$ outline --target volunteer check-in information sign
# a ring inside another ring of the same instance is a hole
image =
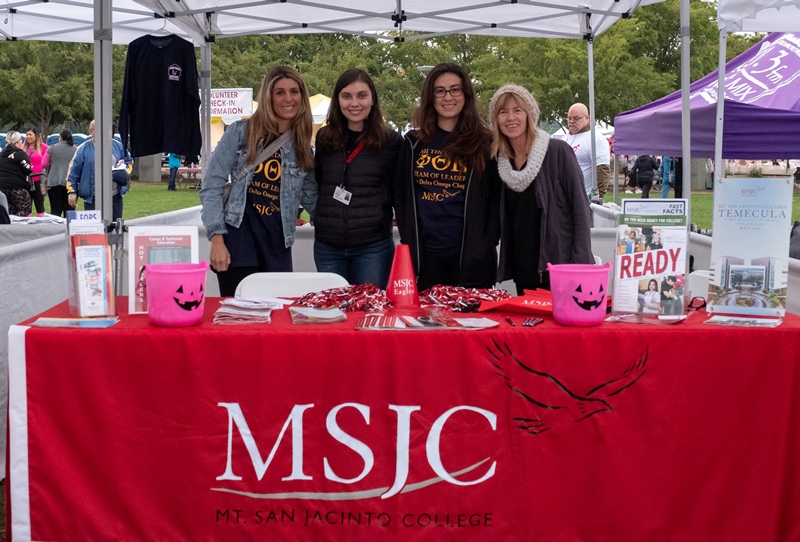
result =
[[[211,89],[210,96],[211,117],[234,117],[239,118],[251,116],[253,112],[252,99],[252,89],[248,88],[234,88],[230,89]]]

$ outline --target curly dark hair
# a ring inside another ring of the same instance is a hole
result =
[[[438,119],[438,115],[435,109],[435,100],[434,89],[436,81],[442,74],[451,73],[457,75],[461,80],[464,99],[464,105],[454,129],[443,152],[453,159],[466,165],[480,175],[484,171],[490,154],[491,132],[482,118],[477,103],[475,92],[468,74],[461,66],[453,63],[443,63],[434,67],[427,76],[423,86],[419,105],[414,112],[413,121],[418,139],[424,143],[430,142],[436,130]]]
[[[383,118],[376,89],[372,79],[366,71],[356,68],[351,68],[342,73],[335,84],[327,117],[327,125],[318,132],[316,141],[319,148],[328,152],[334,152],[338,150],[344,145],[346,138],[347,119],[342,112],[339,100],[339,96],[343,89],[355,82],[360,81],[367,85],[372,95],[372,106],[364,125],[364,129],[359,139],[365,142],[364,148],[372,152],[380,152],[388,140],[388,130]]]

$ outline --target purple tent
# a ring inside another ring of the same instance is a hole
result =
[[[774,33],[726,64],[722,157],[732,159],[749,159],[800,158],[800,33]],[[615,130],[614,153],[619,154],[647,154],[673,156],[681,156],[681,92],[676,92],[639,108],[616,115],[614,124]],[[691,132],[691,152],[693,158],[714,158],[716,107],[718,77],[717,70],[692,84],[690,88]]]

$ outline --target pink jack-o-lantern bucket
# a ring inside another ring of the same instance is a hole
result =
[[[590,326],[599,325],[604,320],[606,313],[610,263],[601,265],[579,264],[547,264],[550,276],[553,316],[556,322],[564,325],[575,326]]]
[[[152,323],[160,326],[171,327],[191,326],[200,322],[203,316],[206,285],[206,272],[209,268],[208,261],[197,263],[150,264],[145,266],[145,279],[148,313]]]

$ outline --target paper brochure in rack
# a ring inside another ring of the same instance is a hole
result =
[[[71,315],[80,317],[115,315],[113,274],[111,263],[111,251],[105,231],[105,226],[101,219],[100,211],[69,211],[67,215],[68,234],[66,240],[68,295],[68,301]]]
[[[486,302],[482,302],[478,310],[480,312],[495,310],[525,314],[541,315],[546,314],[552,314],[552,295],[550,291],[541,289],[534,290],[524,290],[524,295],[514,297],[500,301]]]
[[[617,231],[612,303],[612,311],[616,314],[633,313],[652,318],[683,315],[684,308],[686,257],[688,244],[687,219],[687,199],[625,199],[623,203],[623,211]]]
[[[71,246],[70,254],[71,258],[70,265],[72,274],[70,302],[70,309],[73,315],[80,317],[90,317],[115,315],[115,303],[111,259],[111,248],[108,244],[107,234],[79,234],[70,236]]]
[[[714,200],[713,237],[711,255],[709,288],[706,309],[709,313],[718,314],[753,315],[781,317],[785,315],[793,192],[793,178],[723,178],[715,183]]]
[[[149,264],[170,263],[199,263],[199,247],[198,228],[194,226],[130,226],[128,230],[127,242],[128,264],[128,279],[129,305],[128,309],[130,314],[147,313],[147,298],[142,279],[145,265]]]

